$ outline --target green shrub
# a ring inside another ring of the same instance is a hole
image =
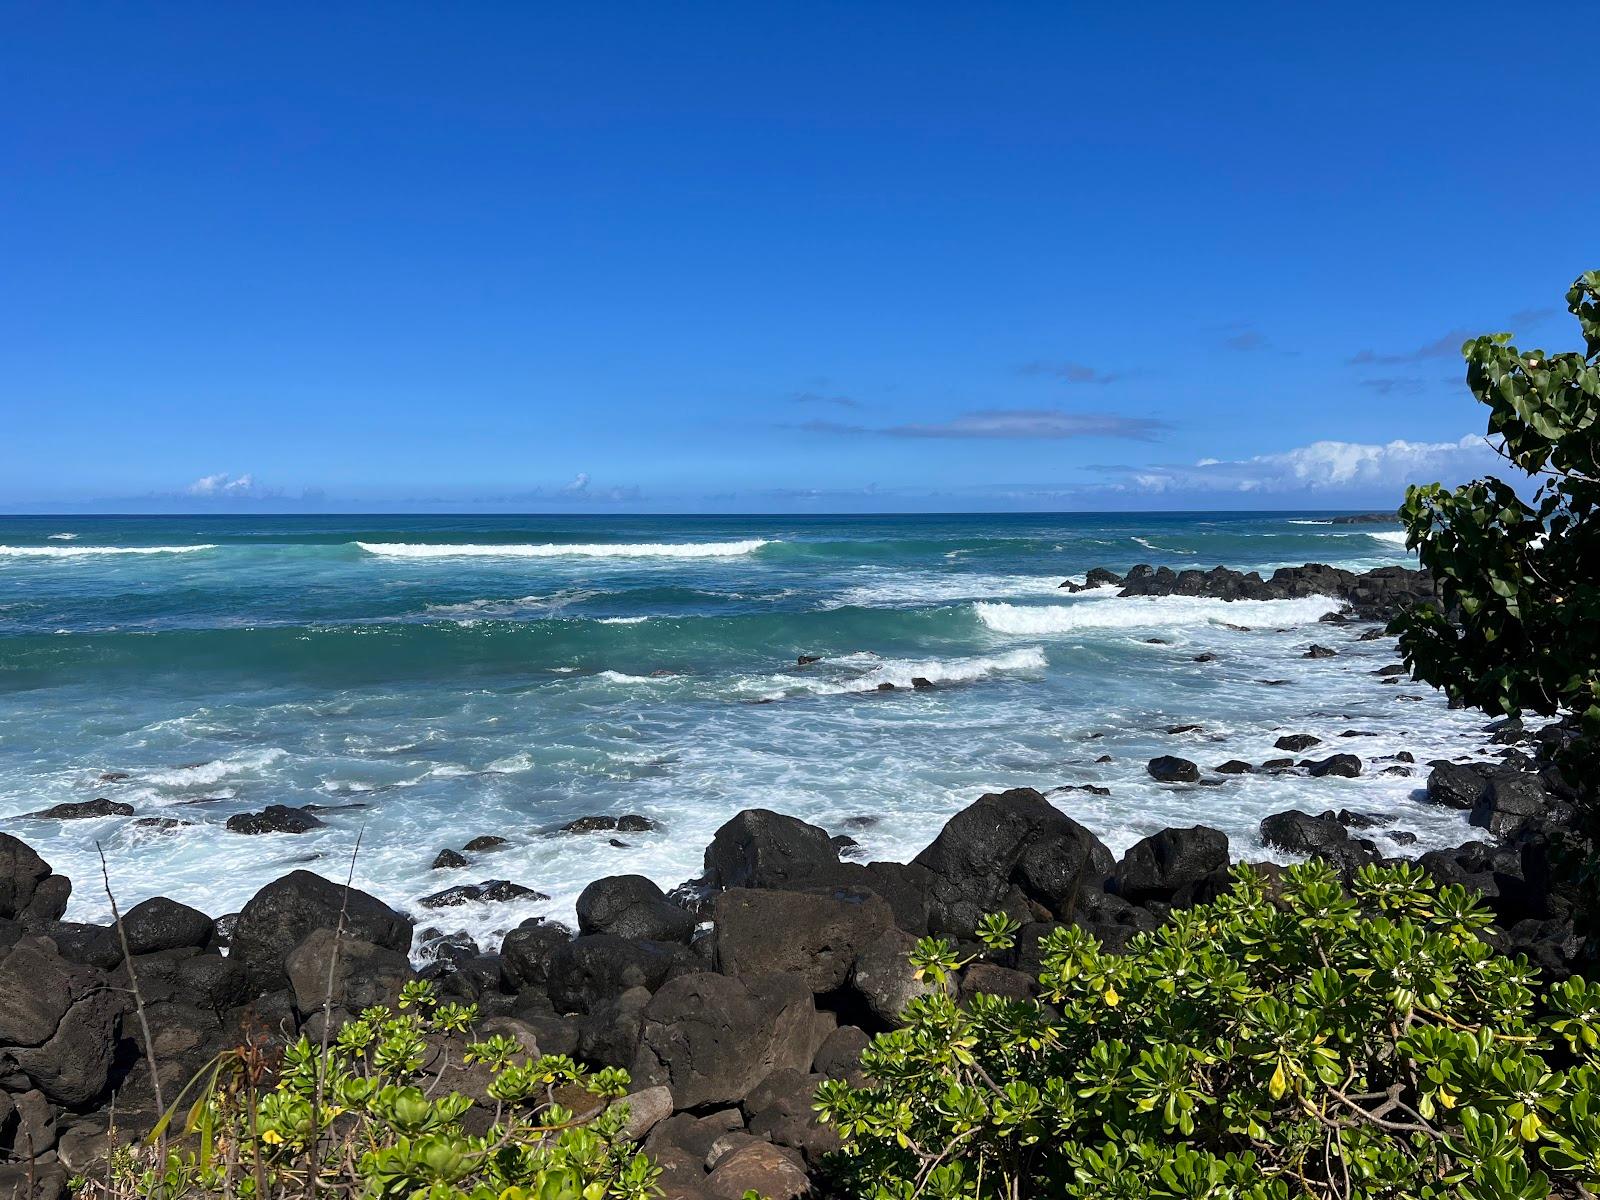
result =
[[[375,1007],[344,1025],[326,1048],[302,1037],[273,1065],[252,1045],[224,1054],[192,1085],[199,1098],[181,1097],[144,1143],[114,1149],[108,1170],[76,1181],[79,1195],[108,1200],[202,1200],[209,1197],[325,1196],[445,1200],[647,1200],[659,1171],[621,1137],[629,1111],[615,1100],[626,1092],[628,1074],[613,1068],[591,1073],[562,1055],[528,1059],[517,1040],[501,1035],[470,1043],[464,1039],[477,1015],[474,1007],[436,1003],[430,983],[412,982],[402,992],[399,1012]],[[462,1124],[474,1102],[468,1096],[438,1089],[453,1046],[465,1047],[454,1063],[479,1068],[492,1109],[471,1133]],[[606,1106],[585,1120],[557,1098],[593,1097],[584,1107]]]
[[[1275,881],[1241,867],[1230,892],[1209,905],[1175,913],[1162,929],[1133,938],[1126,955],[1110,955],[1082,930],[1059,927],[1042,942],[1041,1003],[977,995],[964,1009],[949,996],[949,982],[963,961],[947,943],[927,938],[912,957],[919,972],[946,987],[906,1008],[904,1027],[876,1038],[862,1059],[871,1087],[830,1080],[818,1090],[817,1109],[845,1140],[837,1167],[850,1194],[881,1200],[969,1197],[1215,1198],[1368,1197],[1532,1200],[1600,1178],[1599,988],[1574,978],[1548,995],[1548,1013],[1538,1015],[1527,962],[1498,956],[1480,937],[1490,917],[1460,886],[1435,887],[1417,867],[1363,868],[1347,895],[1330,867],[1314,863],[1288,869]],[[1013,930],[998,919],[981,932],[993,948],[1008,948]]]

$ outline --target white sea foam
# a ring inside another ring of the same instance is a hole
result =
[[[145,773],[138,776],[137,783],[167,789],[183,789],[213,785],[234,776],[260,771],[279,762],[287,757],[287,751],[277,747],[268,747],[201,763]]]
[[[185,546],[150,546],[128,547],[121,546],[35,547],[0,546],[0,557],[74,558],[104,556],[176,554],[190,553],[216,549],[214,544],[197,544]]]
[[[770,543],[770,539],[747,539],[738,541],[699,543],[561,544],[452,544],[355,542],[364,551],[377,556],[408,559],[489,558],[719,558],[749,554]]]
[[[1198,552],[1192,550],[1172,549],[1155,545],[1143,537],[1132,535],[1131,540],[1147,549],[1162,553],[1174,553],[1188,555],[1193,555]]]
[[[1002,575],[969,573],[908,573],[900,572],[876,578],[871,582],[849,587],[824,604],[828,607],[870,607],[904,605],[921,605],[947,601],[1014,596],[1058,594],[1063,576]]]
[[[1408,534],[1403,531],[1382,531],[1366,533],[1368,536],[1378,541],[1404,549]]]
[[[651,619],[647,616],[628,616],[626,617],[613,617],[599,618],[597,623],[611,625],[633,625],[643,623]]]
[[[1318,520],[1308,519],[1289,519],[1287,523],[1298,525],[1309,525],[1316,526],[1331,525],[1333,521],[1325,519]]]
[[[1031,637],[1055,634],[1076,634],[1087,630],[1169,628],[1232,624],[1254,628],[1270,628],[1311,623],[1341,607],[1341,602],[1331,597],[1254,601],[1227,601],[1211,598],[1170,596],[1117,598],[1102,588],[1103,596],[1055,606],[1029,606],[978,602],[973,607],[980,621],[990,630],[1000,633]]]
[[[740,690],[757,692],[762,700],[807,695],[837,695],[874,692],[887,682],[897,688],[912,689],[914,679],[922,678],[936,685],[975,682],[997,675],[1042,671],[1048,664],[1042,647],[1029,647],[999,654],[965,658],[916,660],[900,659],[882,659],[875,655],[862,653],[831,660],[831,665],[860,672],[845,678],[820,676],[806,678],[772,677],[743,681]]]
[[[49,535],[47,540],[71,541],[77,539],[79,535],[74,532],[60,532]]]

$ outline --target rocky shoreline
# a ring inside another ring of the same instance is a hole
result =
[[[672,1200],[737,1199],[750,1187],[777,1200],[822,1193],[821,1159],[837,1142],[813,1120],[811,1097],[822,1078],[857,1078],[859,1052],[922,988],[906,959],[917,938],[931,934],[970,944],[982,915],[1004,910],[1023,925],[1015,951],[964,968],[960,991],[1030,996],[1040,939],[1063,922],[1086,928],[1114,952],[1179,909],[1223,891],[1235,854],[1225,833],[1200,825],[1159,830],[1118,857],[1038,790],[989,793],[956,815],[912,862],[856,862],[848,829],[827,830],[763,808],[742,811],[718,829],[703,857],[703,874],[669,893],[637,874],[596,879],[578,899],[576,930],[539,918],[522,923],[492,948],[440,929],[424,930],[428,959],[420,969],[410,956],[418,928],[467,891],[475,900],[513,895],[517,885],[491,879],[427,896],[416,916],[303,869],[263,886],[239,913],[215,917],[166,898],[148,899],[123,913],[121,928],[62,921],[73,887],[21,839],[0,833],[0,1191],[33,1181],[40,1196],[60,1196],[67,1178],[103,1156],[112,1112],[123,1137],[147,1129],[158,1113],[146,1059],[154,1059],[168,1103],[207,1061],[245,1037],[276,1045],[394,997],[410,978],[431,978],[445,998],[479,1005],[481,1033],[507,1033],[534,1053],[564,1054],[633,1072],[631,1135],[663,1166],[662,1190]],[[1147,773],[1164,786],[1196,789],[1244,772],[1289,772],[1313,778],[1428,771],[1415,802],[1464,812],[1483,837],[1416,859],[1438,879],[1481,892],[1496,917],[1495,944],[1562,978],[1578,949],[1569,900],[1552,882],[1572,793],[1550,762],[1568,729],[1501,721],[1483,729],[1493,762],[1415,761],[1408,752],[1368,764],[1302,733],[1279,738],[1280,757],[1205,766],[1171,754],[1149,760]],[[1335,620],[1376,620],[1425,593],[1421,573],[1395,568],[1361,575],[1308,565],[1261,576],[1228,571],[1095,570],[1083,586],[1120,586],[1123,595],[1195,595],[1255,599],[1336,594],[1351,607]],[[1322,856],[1345,873],[1384,859],[1369,834],[1384,818],[1334,808],[1273,813],[1260,823],[1261,842],[1286,853]],[[441,1056],[442,1086],[472,1095],[483,1081]],[[646,818],[597,816],[578,823],[584,833],[629,830]]]

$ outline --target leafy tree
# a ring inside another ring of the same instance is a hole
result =
[[[1347,894],[1328,865],[1310,862],[1271,878],[1241,866],[1229,893],[1132,940],[1125,955],[1108,954],[1084,931],[1062,926],[1041,942],[1040,1000],[979,996],[960,1007],[947,985],[963,961],[949,943],[926,938],[912,958],[922,975],[947,986],[907,1006],[903,1027],[878,1037],[863,1056],[869,1086],[829,1080],[818,1091],[817,1110],[844,1139],[838,1165],[847,1194],[878,1200],[1011,1200],[1049,1196],[1104,1200],[1357,1200],[1536,1200],[1600,1180],[1600,989],[1574,977],[1546,996],[1548,1015],[1536,1018],[1532,971],[1524,961],[1497,956],[1480,936],[1491,920],[1474,895],[1455,885],[1437,887],[1414,865],[1362,868]],[[982,932],[991,945],[1006,947],[1011,930],[996,922]]]
[[[1574,879],[1590,901],[1578,908],[1600,924],[1600,866],[1592,853],[1600,838],[1600,618],[1600,271],[1580,276],[1566,295],[1568,310],[1579,322],[1584,348],[1562,353],[1518,349],[1507,333],[1480,336],[1464,344],[1468,387],[1489,412],[1487,433],[1509,464],[1524,474],[1522,493],[1499,478],[1485,478],[1451,490],[1437,483],[1410,487],[1400,513],[1411,545],[1436,581],[1443,605],[1420,605],[1393,622],[1403,656],[1418,678],[1443,688],[1454,702],[1501,714],[1572,715],[1579,727],[1556,759],[1580,797]]]
[[[1489,410],[1488,434],[1509,462],[1537,484],[1528,502],[1510,485],[1492,476],[1448,491],[1438,483],[1410,487],[1401,511],[1409,542],[1437,582],[1445,607],[1421,606],[1396,621],[1402,651],[1420,677],[1445,689],[1453,700],[1497,713],[1581,714],[1590,737],[1600,735],[1600,272],[1587,272],[1566,293],[1568,310],[1579,320],[1585,349],[1552,355],[1542,350],[1519,350],[1505,333],[1480,336],[1464,344],[1468,387]]]

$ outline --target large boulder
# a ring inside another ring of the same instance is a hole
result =
[[[642,875],[625,875],[599,879],[588,885],[579,896],[576,907],[580,934],[608,933],[629,939],[689,943],[697,926],[696,918],[685,909],[670,902],[654,882]]]
[[[758,1140],[734,1149],[719,1159],[705,1182],[709,1193],[718,1200],[741,1200],[752,1193],[766,1200],[798,1200],[812,1193],[811,1181],[806,1173],[801,1155],[795,1150]]]
[[[747,980],[698,971],[670,980],[655,993],[645,1010],[638,1052],[632,1074],[637,1085],[669,1084],[680,1109],[699,1109],[710,1105],[739,1103],[776,1069],[808,1070],[815,1047],[816,1012],[809,988],[797,977],[778,975]]]
[[[123,916],[123,931],[127,939],[130,953],[136,955],[187,947],[202,948],[214,937],[215,925],[210,917],[194,908],[163,897],[155,897],[138,903]]]
[[[1311,777],[1330,777],[1355,778],[1361,776],[1363,763],[1358,756],[1346,753],[1339,753],[1322,760],[1309,760],[1303,764]]]
[[[1497,836],[1508,836],[1530,820],[1544,815],[1550,806],[1551,800],[1540,776],[1504,768],[1491,771],[1484,781],[1487,786],[1475,798],[1469,817],[1471,824],[1488,830]]]
[[[1265,817],[1259,825],[1263,842],[1278,849],[1322,858],[1344,871],[1378,861],[1379,856],[1371,841],[1352,839],[1345,827],[1334,818],[1310,815],[1299,810],[1290,810]]]
[[[716,962],[720,970],[729,975],[749,977],[775,973],[793,973],[804,979],[814,994],[838,989],[848,979],[858,951],[895,922],[890,906],[872,892],[842,886],[808,892],[732,889],[717,896],[714,908]]]
[[[717,830],[704,855],[705,883],[714,888],[780,888],[802,884],[839,865],[838,853],[827,831],[794,818],[763,809],[748,809],[737,814]]]
[[[513,992],[546,987],[550,978],[551,967],[559,951],[572,940],[571,931],[560,925],[548,922],[541,918],[532,918],[507,933],[502,941],[500,956],[505,985]]]
[[[887,929],[863,948],[852,964],[850,982],[855,992],[884,1027],[897,1025],[906,1006],[912,1000],[932,993],[936,989],[931,982],[918,978],[909,958],[919,939],[899,929]]]
[[[559,1013],[590,1012],[629,989],[641,986],[654,992],[674,970],[685,970],[691,962],[686,948],[653,942],[635,942],[609,934],[584,935],[556,947],[549,961],[547,985],[551,1000]]]
[[[1099,890],[1115,864],[1110,852],[1094,835],[1059,811],[1036,789],[1016,789],[1003,793],[986,795],[951,819],[936,838],[913,862],[928,871],[929,929],[935,934],[971,937],[984,914],[1001,909],[1025,916],[1029,900],[1064,918],[1074,911],[1082,891]]]
[[[1119,895],[1135,904],[1156,900],[1169,903],[1214,873],[1228,869],[1229,843],[1226,835],[1220,831],[1199,825],[1188,828],[1166,828],[1142,840],[1129,849],[1117,867],[1112,887]]]
[[[230,955],[243,966],[253,985],[264,991],[287,985],[285,957],[313,931],[339,929],[342,911],[344,934],[390,950],[408,952],[412,941],[412,921],[369,894],[300,869],[261,888],[240,912],[231,934]]]
[[[790,1068],[774,1072],[751,1092],[742,1105],[751,1135],[800,1151],[810,1166],[819,1166],[825,1155],[839,1149],[841,1141],[833,1127],[819,1123],[813,1106],[817,1089],[826,1077],[820,1074],[807,1074]]]
[[[29,845],[12,835],[0,833],[0,919],[14,920],[30,914],[29,907],[41,883],[52,875],[52,869]]]
[[[119,1035],[124,998],[99,971],[65,961],[47,939],[24,936],[11,945],[0,965],[0,1080],[22,1076],[54,1103],[82,1109],[106,1089]]]
[[[1159,756],[1150,760],[1147,764],[1147,773],[1154,779],[1160,782],[1198,782],[1201,776],[1197,764],[1189,760],[1175,756]]]
[[[311,932],[287,955],[285,967],[298,1011],[309,1016],[331,1001],[332,1009],[353,1013],[374,1005],[393,1005],[398,999],[402,986],[415,976],[406,953],[349,936],[337,936],[334,930],[320,928]]]
[[[1471,810],[1490,796],[1490,785],[1481,773],[1466,765],[1440,761],[1433,765],[1427,783],[1426,796],[1429,803],[1453,809]]]

